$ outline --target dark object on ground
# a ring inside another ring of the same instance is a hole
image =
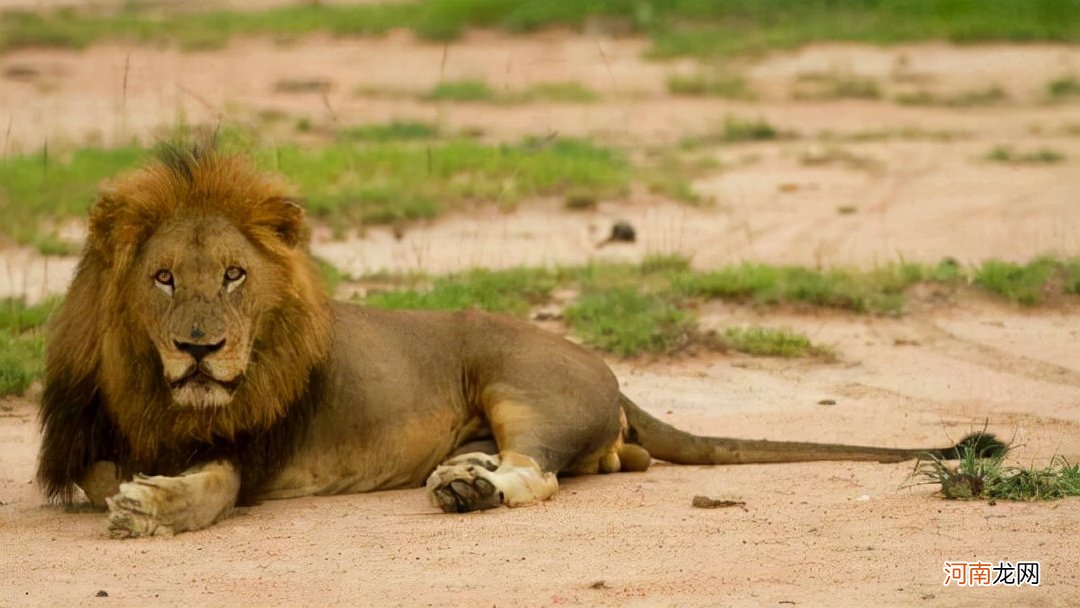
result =
[[[968,499],[977,498],[982,495],[984,488],[983,480],[973,475],[963,473],[959,473],[948,478],[942,482],[942,492],[945,497],[951,499]]]
[[[700,495],[696,495],[692,500],[692,506],[696,508],[713,509],[717,508],[740,507],[745,511],[745,502],[741,501],[715,499]]]
[[[624,220],[619,220],[613,224],[610,236],[604,241],[598,244],[598,248],[606,245],[610,243],[622,242],[627,243],[632,243],[636,241],[636,232],[633,226],[628,222]]]

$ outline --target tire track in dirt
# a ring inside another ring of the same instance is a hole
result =
[[[920,333],[923,338],[920,343],[940,354],[999,372],[1050,383],[1080,388],[1080,371],[1063,366],[1026,357],[973,340],[960,337],[945,329],[929,319],[912,319],[910,327]]]

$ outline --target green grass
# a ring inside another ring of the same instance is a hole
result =
[[[43,327],[59,303],[59,299],[50,299],[38,305],[28,306],[21,300],[5,299],[0,302],[0,396],[16,395],[21,394],[42,374],[44,362],[44,346]]]
[[[690,149],[702,146],[721,144],[775,140],[788,135],[782,133],[763,119],[745,119],[733,116],[727,116],[723,125],[719,130],[713,130],[683,138],[680,142],[680,148]]]
[[[137,166],[144,157],[145,151],[134,146],[115,149],[81,149],[69,154],[41,153],[0,159],[0,231],[21,243],[36,246],[44,252],[66,253],[65,247],[58,241],[55,230],[45,219],[83,218],[103,179]]]
[[[800,75],[797,79],[792,95],[793,99],[867,99],[872,100],[881,98],[881,93],[878,83],[871,79],[845,74],[826,72],[828,73],[811,73]]]
[[[632,356],[644,352],[660,354],[672,351],[689,340],[693,331],[692,316],[680,309],[667,294],[644,293],[632,287],[618,287],[584,292],[565,312],[566,318],[574,332],[587,344],[620,356]]]
[[[427,100],[462,102],[484,102],[510,105],[542,102],[563,103],[586,103],[598,100],[600,95],[576,82],[547,82],[535,83],[522,90],[506,91],[497,91],[489,86],[486,82],[474,80],[460,80],[440,83],[420,98]]]
[[[475,80],[443,81],[422,97],[427,100],[440,101],[469,102],[492,101],[496,98],[496,93],[486,82]]]
[[[994,148],[984,157],[989,161],[1017,164],[1053,164],[1061,162],[1066,159],[1064,154],[1054,149],[1045,147],[1026,152],[1017,152],[1010,146],[1001,145]]]
[[[940,267],[934,268],[911,264],[893,264],[863,272],[845,269],[815,270],[802,267],[744,264],[713,271],[689,274],[673,277],[673,289],[686,296],[713,298],[761,304],[799,303],[820,307],[889,314],[898,314],[903,311],[905,289],[920,281],[937,280],[946,272]]]
[[[711,72],[700,72],[690,75],[674,74],[667,79],[667,87],[669,92],[675,95],[687,96],[714,97],[742,100],[751,100],[757,97],[742,76],[715,71]]]
[[[409,309],[446,310],[466,310],[475,308],[495,312],[523,315],[532,307],[547,300],[556,285],[555,275],[543,269],[518,268],[504,271],[494,271],[478,269],[435,279],[427,290],[413,288],[370,295],[364,301],[366,305],[395,310]]]
[[[385,126],[370,126],[344,131],[342,140],[317,148],[288,145],[272,148],[238,143],[239,148],[249,147],[259,166],[281,173],[304,194],[307,209],[314,216],[334,226],[356,225],[361,222],[380,223],[433,217],[447,210],[475,204],[494,204],[510,208],[529,197],[565,195],[570,192],[587,193],[598,199],[619,197],[628,191],[633,169],[624,153],[576,139],[540,140],[529,138],[515,144],[489,145],[469,140],[409,141],[430,134],[430,127],[419,123],[393,123]],[[68,154],[37,154],[0,159],[0,230],[18,242],[50,250],[59,247],[53,227],[57,220],[84,218],[102,180],[139,165],[146,157],[145,150],[132,147],[111,150],[84,149]]]
[[[885,44],[922,40],[942,39],[960,42],[1045,40],[1071,42],[1080,38],[1079,2],[1075,0],[1027,0],[1023,2],[968,0],[840,0],[813,2],[798,0],[639,0],[630,5],[622,0],[580,0],[573,2],[539,2],[527,0],[431,0],[424,2],[346,5],[311,3],[252,12],[182,11],[139,10],[133,3],[113,14],[60,9],[46,13],[8,12],[0,16],[0,50],[34,46],[81,48],[100,40],[129,40],[145,43],[168,41],[186,48],[221,48],[232,36],[262,34],[285,40],[320,30],[338,36],[378,35],[399,27],[410,28],[423,39],[440,41],[458,38],[469,27],[497,28],[512,32],[526,32],[556,25],[581,29],[592,15],[617,20],[653,39],[651,54],[658,57],[727,55],[795,47],[812,42],[833,40]]]
[[[1047,467],[1015,467],[1004,465],[1004,454],[986,457],[980,457],[973,448],[968,447],[961,450],[961,458],[957,466],[950,466],[940,459],[932,458],[918,463],[912,477],[914,484],[941,484],[943,496],[950,499],[970,500],[975,499],[1021,501],[1052,500],[1080,495],[1080,465],[1070,464],[1064,458],[1056,457]]]
[[[723,334],[725,343],[733,350],[757,356],[791,358],[811,356],[830,360],[835,358],[835,354],[830,348],[812,344],[808,337],[788,329],[753,326],[749,327],[728,327]]]
[[[430,123],[411,121],[396,121],[390,123],[348,127],[341,129],[338,134],[339,139],[347,141],[386,142],[408,140],[421,140],[437,138],[440,133],[438,127]]]
[[[1042,257],[1023,265],[995,260],[986,261],[975,271],[974,282],[986,290],[1000,295],[1019,304],[1029,306],[1040,303],[1046,295],[1061,292],[1068,294],[1080,294],[1080,259],[1064,260]]]
[[[1071,41],[1080,36],[1080,21],[1076,17],[1080,4],[1072,0],[1040,0],[1018,3],[970,0],[859,0],[820,2],[801,2],[797,0],[736,0],[725,2],[686,2],[671,2],[657,14],[651,31],[654,43],[650,54],[660,57],[728,55],[798,47],[815,41],[844,41],[883,44],[939,39],[963,42],[994,40],[1026,41],[1039,40]]]
[[[992,85],[986,88],[973,90],[960,93],[947,97],[938,97],[926,91],[919,91],[897,95],[893,100],[902,105],[923,106],[941,106],[965,108],[996,105],[1008,100],[1008,94],[998,85]]]
[[[1080,79],[1072,75],[1067,75],[1047,83],[1046,88],[1047,95],[1051,100],[1058,101],[1080,97]]]

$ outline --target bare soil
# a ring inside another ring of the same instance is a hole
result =
[[[420,44],[401,32],[378,40],[344,41],[314,38],[283,46],[262,40],[238,41],[222,52],[188,54],[166,49],[104,45],[81,52],[30,50],[0,56],[0,75],[12,66],[31,66],[39,77],[0,81],[0,129],[13,124],[3,152],[34,150],[44,139],[112,143],[147,134],[176,120],[257,120],[269,110],[328,124],[411,119],[436,120],[448,129],[479,128],[494,141],[553,131],[637,146],[661,145],[714,128],[728,115],[764,119],[802,138],[707,149],[722,165],[695,185],[716,206],[691,208],[642,191],[583,213],[565,212],[560,201],[529,201],[511,213],[485,209],[408,227],[400,240],[381,227],[340,242],[317,230],[314,251],[356,275],[377,270],[445,272],[468,267],[639,259],[647,253],[685,253],[703,269],[741,260],[869,267],[899,258],[933,262],[947,255],[965,262],[997,257],[1022,261],[1040,253],[1076,254],[1080,232],[1074,197],[1080,187],[1077,104],[1047,104],[1041,96],[1045,82],[1080,69],[1080,48],[1073,46],[819,46],[749,62],[742,68],[763,97],[757,102],[674,98],[664,92],[667,73],[693,71],[692,63],[648,63],[639,58],[645,41],[554,32],[520,39],[480,31],[448,47]],[[1080,501],[993,504],[942,500],[931,486],[904,487],[912,465],[832,463],[726,467],[655,466],[647,473],[565,479],[557,499],[540,505],[460,516],[435,514],[420,489],[270,502],[241,512],[211,529],[170,539],[107,541],[103,515],[47,507],[32,480],[38,440],[33,396],[0,405],[0,605],[454,605],[769,606],[859,602],[867,606],[1070,606],[1080,585]],[[706,328],[742,323],[792,327],[839,352],[839,362],[774,360],[722,355],[611,362],[630,397],[671,423],[699,433],[756,438],[833,441],[900,447],[940,446],[982,427],[1014,441],[1013,463],[1044,464],[1057,453],[1080,459],[1080,308],[1070,300],[1031,311],[962,292],[917,295],[910,314],[898,319],[711,305],[701,312]],[[786,92],[799,75],[824,70],[876,78],[889,90],[919,81],[943,96],[998,82],[1010,95],[1006,104],[987,108],[903,107],[886,100],[791,101]],[[423,91],[443,79],[484,78],[495,87],[520,88],[531,82],[578,80],[605,95],[599,103],[500,105],[436,103],[352,93],[357,88]],[[39,296],[64,289],[74,263],[9,248],[0,271],[0,295]],[[1040,560],[1043,580],[1038,588],[944,588],[942,562]],[[1001,143],[1023,150],[1050,147],[1067,155],[1061,164],[1029,166],[989,164],[982,156]],[[635,224],[640,242],[596,249],[613,221],[623,217]],[[328,96],[274,92],[278,81],[315,78],[331,83]],[[873,161],[866,166],[803,163],[833,145]],[[690,506],[694,495],[745,502],[745,508],[699,509]],[[839,144],[818,138],[823,131],[849,135],[872,130],[889,135]]]

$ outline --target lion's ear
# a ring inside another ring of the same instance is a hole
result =
[[[286,197],[277,196],[266,199],[262,202],[263,216],[264,221],[290,248],[295,247],[302,242],[305,232],[305,213],[302,204],[294,199]]]
[[[158,219],[149,215],[141,215],[133,203],[110,191],[104,190],[90,208],[89,215],[88,238],[89,244],[111,263],[129,253],[129,250],[146,238],[156,225]]]

